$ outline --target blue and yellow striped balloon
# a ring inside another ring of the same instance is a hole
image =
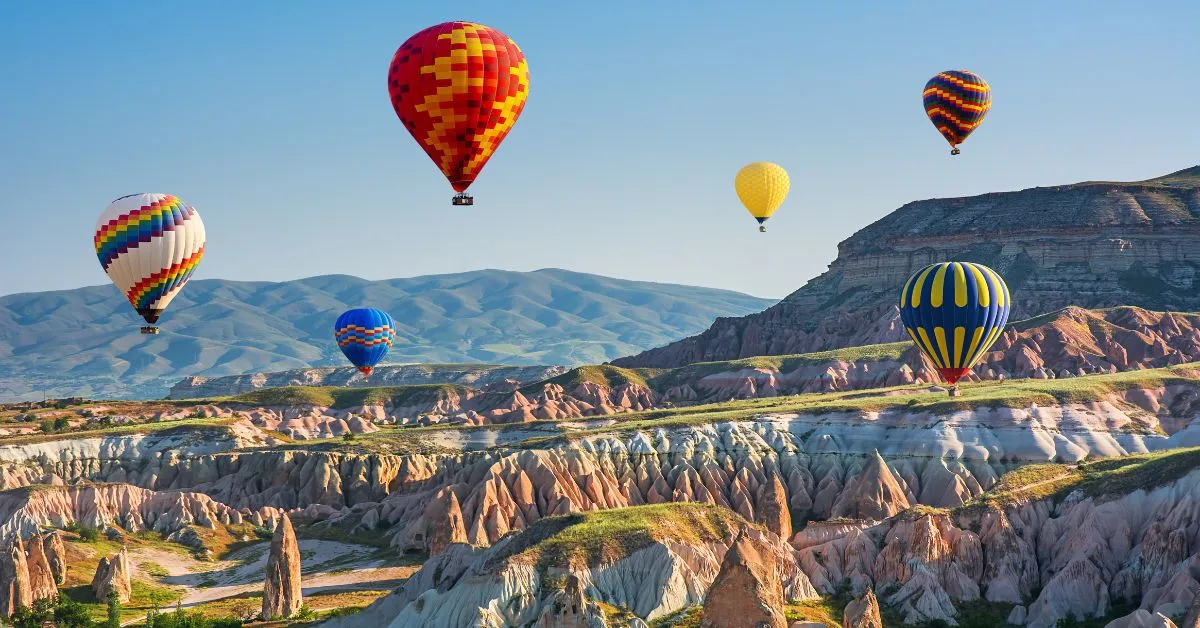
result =
[[[1003,331],[1011,309],[1011,299],[1007,286],[998,273],[983,265],[969,262],[944,262],[925,267],[913,275],[906,283],[900,292],[900,315],[907,332],[919,348],[936,366],[947,383],[954,384],[971,368],[996,340]]]
[[[339,347],[348,359],[366,376],[370,375],[375,365],[384,357],[395,340],[396,332],[396,325],[390,314],[375,308],[355,308],[341,314],[334,325],[334,336]]]

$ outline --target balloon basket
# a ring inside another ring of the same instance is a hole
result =
[[[962,393],[958,386],[954,385],[949,389],[948,393],[950,397],[961,397]]]
[[[456,194],[452,199],[452,206],[468,206],[473,205],[473,197],[470,196],[464,193]]]
[[[160,329],[156,326],[144,326],[140,328],[141,334],[148,335],[156,335],[160,333]]]
[[[958,155],[962,152],[957,148],[953,148],[950,154],[953,156],[954,155]]]
[[[765,233],[766,231],[766,230],[765,226],[760,226],[759,228],[759,232]]]

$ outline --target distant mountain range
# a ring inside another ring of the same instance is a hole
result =
[[[0,401],[74,395],[98,398],[163,397],[173,383],[188,375],[218,376],[342,364],[344,359],[332,340],[332,324],[338,314],[351,306],[372,306],[387,309],[401,328],[387,363],[462,362],[520,365],[575,365],[598,363],[657,346],[703,330],[717,317],[743,315],[768,307],[773,301],[724,290],[624,280],[554,269],[527,272],[491,270],[377,281],[339,275],[280,282],[194,281],[177,297],[161,321],[162,333],[156,337],[139,335],[140,321],[114,286],[0,296]]]
[[[1126,305],[1161,311],[1200,312],[1200,165],[1157,178],[1136,182],[1088,182],[966,197],[917,201],[905,205],[839,243],[838,256],[826,271],[766,311],[739,318],[722,318],[700,335],[613,362],[619,366],[672,368],[696,362],[727,360],[753,356],[799,354],[862,345],[906,340],[897,311],[897,291],[912,273],[928,264],[944,261],[971,261],[989,265],[1004,277],[1013,297],[1012,321],[1029,318],[1070,306],[1101,308]]]

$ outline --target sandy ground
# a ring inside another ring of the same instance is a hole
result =
[[[182,605],[188,607],[262,589],[269,542],[265,541],[242,549],[219,561],[198,561],[186,555],[166,550],[146,548],[130,551],[131,558],[141,578],[184,589]],[[420,567],[414,565],[396,566],[376,557],[376,549],[371,547],[323,540],[299,540],[302,569],[302,590],[305,595],[325,590],[393,589]],[[158,579],[147,574],[140,565],[147,562],[161,566],[169,575]]]

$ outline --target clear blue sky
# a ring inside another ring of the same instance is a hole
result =
[[[1141,180],[1200,163],[1197,120],[1200,2],[774,2],[728,1],[488,2],[266,2],[57,2],[14,0],[0,5],[0,294],[106,283],[90,244],[94,220],[110,200],[134,192],[174,193],[201,211],[210,242],[197,276],[269,281],[340,272],[373,279],[491,268],[526,270],[553,266],[620,277],[722,287],[780,298],[823,270],[836,254],[836,243],[907,201],[1100,179]],[[509,34],[530,59],[531,89],[526,111],[473,188],[474,208],[451,208],[449,185],[393,115],[385,77],[393,51],[416,30],[451,18],[479,21]],[[991,82],[995,101],[988,119],[955,159],[921,110],[920,91],[928,77],[943,69],[970,69]],[[791,173],[792,192],[763,235],[732,192],[732,176],[741,165],[758,159],[778,162]]]

